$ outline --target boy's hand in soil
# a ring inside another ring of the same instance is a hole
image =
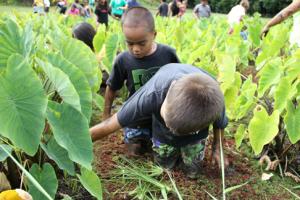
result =
[[[220,169],[221,167],[221,155],[220,148],[221,144],[220,141],[222,141],[222,146],[224,142],[224,130],[222,129],[215,129],[213,130],[214,134],[214,138],[212,146],[212,150],[211,159],[213,165],[217,164]],[[223,151],[224,165],[225,170],[228,167],[229,163],[229,162]]]

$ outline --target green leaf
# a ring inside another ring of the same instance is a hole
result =
[[[15,145],[23,150],[28,154],[32,156],[36,153],[44,126],[45,115],[47,104],[47,99],[45,95],[40,81],[35,73],[27,63],[22,56],[15,54],[9,58],[6,73],[0,76],[0,129],[0,133],[11,140]]]
[[[0,50],[0,69],[6,67],[8,59],[12,54],[17,53],[23,55],[24,57],[28,56],[31,52],[33,45],[33,38],[34,34],[32,30],[32,26],[31,23],[27,23],[23,32],[21,30],[16,22],[10,18],[9,18],[5,20],[5,23],[0,26],[0,45],[1,43]]]
[[[54,199],[58,186],[58,180],[57,180],[54,168],[48,163],[44,163],[42,169],[36,164],[33,164],[29,171],[31,174],[47,192],[50,196]],[[29,189],[29,193],[32,195],[33,199],[37,199],[42,200],[47,199],[44,195],[44,194],[39,191],[35,186],[35,185],[30,182],[29,183],[28,185]]]
[[[8,145],[4,144],[0,144],[0,162],[2,162],[6,160],[8,156],[8,154],[3,150],[1,149],[5,149],[8,153],[9,152],[10,155],[12,151],[12,148]]]
[[[242,184],[230,187],[225,189],[225,193],[228,193],[232,191],[242,187],[243,186],[247,185],[249,182],[250,181],[246,182]]]
[[[103,61],[104,64],[107,71],[108,72],[110,73],[112,69],[112,64],[116,56],[118,48],[119,40],[119,35],[115,33],[109,35],[106,40],[105,45],[105,55],[106,55]]]
[[[287,104],[287,113],[284,119],[284,123],[286,124],[286,127],[289,138],[292,143],[293,144],[294,144],[300,140],[300,120],[300,107],[295,107],[292,102],[289,101]]]
[[[224,91],[232,85],[235,79],[236,64],[236,60],[230,55],[223,53],[219,53],[216,58],[216,61],[219,68],[219,75],[218,79],[222,84],[222,90]]]
[[[88,190],[88,192],[99,200],[102,200],[103,198],[101,181],[100,180],[96,173],[95,173],[92,171],[82,168],[81,169],[81,175],[76,174],[78,175],[77,176],[84,187],[84,188]]]
[[[259,98],[263,96],[265,92],[265,91],[269,89],[271,85],[276,84],[280,79],[281,73],[282,75],[283,70],[281,70],[281,58],[277,57],[279,58],[274,59],[267,63],[264,67],[258,74],[260,77],[258,87],[258,96]]]
[[[80,103],[82,112],[86,117],[89,121],[92,113],[92,92],[89,84],[87,80],[82,71],[69,62],[60,55],[58,54],[50,53],[48,56],[48,60],[53,66],[58,68],[62,70],[65,74],[67,74],[70,80],[77,92],[80,98]]]
[[[248,131],[249,129],[249,135],[250,143],[256,155],[259,154],[262,150],[264,145],[265,145],[271,142],[277,134],[278,132],[279,116],[279,112],[278,110],[274,110],[271,116],[268,115],[265,109],[261,106],[257,106],[254,112],[254,115],[249,124]]]
[[[240,90],[240,94],[237,99],[235,103],[235,106],[233,106],[235,115],[235,120],[238,120],[244,117],[249,111],[255,103],[255,95],[256,89],[257,87],[255,83],[252,83],[252,76],[249,76],[248,78],[243,84]]]
[[[75,168],[73,162],[69,159],[68,154],[68,153],[65,149],[58,145],[54,138],[52,136],[51,138],[46,145],[42,143],[40,144],[42,148],[50,159],[54,160],[57,165],[58,165],[60,169],[67,171],[71,176],[75,175]]]
[[[104,25],[99,25],[99,27],[98,27],[96,35],[94,36],[93,43],[94,49],[96,53],[100,52],[105,42],[106,36],[106,26]]]
[[[102,111],[105,109],[103,108],[104,106],[104,100],[103,96],[99,95],[100,94],[96,94],[95,93],[94,98],[93,100],[97,107]]]
[[[281,112],[283,111],[286,106],[288,100],[292,98],[292,97],[296,92],[296,88],[294,87],[292,87],[291,82],[292,81],[289,77],[285,77],[283,78],[282,78],[276,88],[274,98],[274,109],[278,110]]]
[[[246,130],[246,128],[245,124],[240,124],[236,132],[235,137],[236,148],[238,149],[239,148],[241,144],[243,139],[244,139]]]
[[[47,118],[53,132],[55,139],[59,145],[68,151],[69,157],[71,160],[83,166],[88,169],[92,169],[91,165],[92,159],[93,161],[92,143],[89,131],[89,127],[87,119],[77,110],[71,106],[65,103],[60,104],[53,102],[49,102],[47,112]]]
[[[39,191],[43,193],[45,197],[49,200],[53,200],[53,199],[37,181],[21,164],[4,148],[1,147],[3,146],[0,146],[0,150],[1,148],[12,160],[21,170],[29,180]]]
[[[81,111],[80,99],[78,94],[76,90],[68,76],[63,71],[56,67],[54,67],[49,63],[44,62],[38,59],[37,60],[38,64],[42,67],[47,76],[53,84],[55,89],[59,94],[63,101],[71,105],[79,111]]]
[[[235,76],[235,80],[233,84],[228,88],[227,89],[224,93],[225,103],[225,105],[227,109],[227,114],[229,118],[234,118],[233,114],[235,104],[238,96],[239,90],[241,86],[242,81],[240,75],[236,72]]]
[[[85,75],[92,89],[92,92],[95,93],[98,91],[102,79],[101,76],[101,72],[98,66],[98,63],[95,55],[88,46],[87,46],[80,41],[70,38],[64,38],[64,40],[62,41],[58,41],[56,45],[59,49],[62,56],[67,60],[73,64],[82,71]]]

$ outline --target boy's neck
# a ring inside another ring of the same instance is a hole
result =
[[[153,54],[157,49],[157,43],[155,42],[153,42],[151,51],[145,56],[149,56]]]

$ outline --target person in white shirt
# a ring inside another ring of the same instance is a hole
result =
[[[292,15],[293,15],[293,26],[292,30],[290,34],[290,44],[292,45],[296,44],[299,48],[300,46],[300,0],[294,0],[291,4],[282,10],[265,25],[261,32],[261,38],[266,35],[271,27],[276,25],[280,23]]]
[[[48,13],[50,8],[50,0],[44,0],[44,9],[45,13]]]
[[[242,20],[242,19],[246,14],[246,13],[249,8],[249,4],[248,0],[242,0],[239,5],[234,6],[230,11],[227,16],[227,20],[230,26],[229,34],[233,33],[233,29],[235,24],[239,24]]]

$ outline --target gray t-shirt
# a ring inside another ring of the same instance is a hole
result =
[[[160,67],[170,63],[180,63],[179,58],[177,57],[175,49],[165,45],[159,44],[158,43],[156,51],[152,54],[148,56],[141,58],[136,58],[127,51],[124,52],[118,55],[114,62],[112,71],[107,81],[107,85],[109,85],[112,90],[116,91],[122,88],[125,82],[129,92],[129,96],[130,96],[150,79],[157,71]]]
[[[206,17],[206,18],[210,17],[211,11],[211,10],[209,5],[197,4],[199,5],[196,5],[193,11],[195,13],[196,13],[197,16],[201,18],[202,17]]]
[[[208,134],[208,126],[194,134],[186,136],[175,136],[166,126],[160,114],[160,109],[172,81],[178,79],[187,74],[198,73],[208,73],[196,67],[186,64],[177,64],[173,63],[164,66],[141,88],[132,96],[124,104],[117,114],[118,121],[122,127],[143,127],[152,128],[152,134],[155,139],[165,144],[179,147],[194,143],[201,139],[206,138]],[[225,112],[225,104],[224,107],[224,111],[220,114],[220,118],[213,123],[214,127],[222,129],[226,127],[228,122]]]

